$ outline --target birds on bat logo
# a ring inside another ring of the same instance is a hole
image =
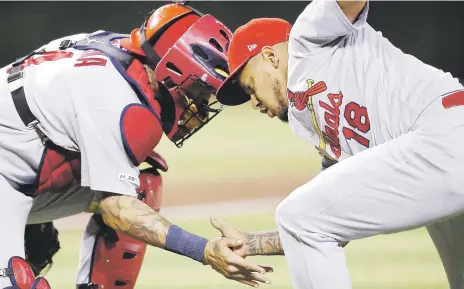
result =
[[[307,80],[308,88],[307,90],[298,92],[293,92],[289,89],[287,89],[287,95],[291,106],[294,106],[297,110],[301,111],[305,109],[310,103],[310,98],[313,96],[323,92],[327,90],[327,86],[324,81],[320,81],[313,85],[315,81],[311,79]]]
[[[326,95],[327,99],[322,98],[317,102],[315,107],[312,97],[327,90],[327,86],[324,81],[320,81],[315,84],[313,79],[307,80],[308,89],[304,91],[293,92],[288,88],[288,97],[290,105],[299,111],[303,111],[306,107],[310,112],[314,128],[318,135],[320,140],[319,147],[322,150],[326,150],[327,143],[337,160],[341,154],[341,149],[339,137],[340,111],[340,107],[342,104],[343,96],[342,92],[337,94],[329,93]],[[324,117],[318,121],[316,110],[318,108],[324,110]]]

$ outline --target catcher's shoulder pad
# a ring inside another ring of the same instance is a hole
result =
[[[134,165],[140,165],[150,154],[160,141],[163,131],[159,118],[149,109],[143,105],[139,104],[128,104],[121,113],[120,122],[120,129],[125,150]]]

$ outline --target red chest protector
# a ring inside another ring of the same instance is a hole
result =
[[[82,41],[74,42],[65,39],[60,45],[60,49],[73,48],[79,50],[96,50],[105,54],[128,83],[137,95],[142,104],[135,103],[127,105],[121,113],[120,124],[120,129],[125,151],[133,163],[137,166],[146,160],[160,141],[163,131],[160,117],[161,111],[160,105],[155,99],[153,90],[148,83],[148,77],[141,62],[125,51],[113,45],[113,41],[129,36],[108,32],[103,32]],[[61,192],[73,184],[80,183],[81,161],[79,153],[68,151],[55,145],[48,140],[45,143],[45,150],[41,162],[36,183],[33,188],[23,190],[27,195],[34,196],[44,192]],[[40,54],[39,50],[34,54]],[[18,60],[23,61],[28,58]],[[96,41],[88,41],[91,39]]]

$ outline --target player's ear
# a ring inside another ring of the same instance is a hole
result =
[[[263,59],[268,62],[275,68],[277,68],[279,64],[279,58],[276,50],[269,46],[266,46],[262,48],[262,51]]]

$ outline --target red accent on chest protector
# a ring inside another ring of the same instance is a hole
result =
[[[161,175],[157,172],[155,168],[150,168],[140,172],[140,185],[136,192],[141,196],[142,201],[146,203],[150,207],[157,212],[160,212],[160,210],[162,199],[162,192],[163,194],[162,185],[162,179]]]
[[[81,166],[80,155],[79,153],[67,151],[53,146],[47,146],[45,150],[39,170],[38,181],[36,190],[29,195],[35,196],[43,192],[58,192],[62,191],[74,183],[80,181]]]
[[[124,145],[126,151],[133,163],[138,166],[150,155],[161,139],[163,131],[159,119],[148,109],[142,105],[138,104],[133,104],[126,106],[122,113],[120,123],[121,132]]]
[[[135,81],[136,81],[138,85],[145,95],[145,99],[149,104],[153,111],[159,115],[160,115],[161,109],[160,105],[155,99],[153,88],[149,85],[148,76],[142,63],[135,59],[131,64],[126,71],[126,74]]]

